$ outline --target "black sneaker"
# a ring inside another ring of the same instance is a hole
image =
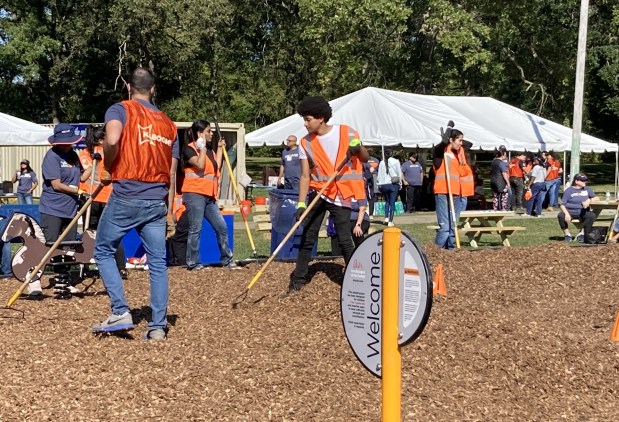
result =
[[[186,268],[190,271],[199,271],[205,269],[206,267],[200,264],[198,264],[192,267],[188,267]]]
[[[119,271],[122,279],[124,280],[128,280],[128,271],[126,269],[122,269]]]

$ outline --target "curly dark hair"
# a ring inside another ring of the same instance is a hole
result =
[[[297,113],[303,117],[307,116],[311,116],[315,118],[324,118],[325,123],[329,121],[332,116],[332,111],[331,107],[325,98],[321,96],[310,96],[305,98],[297,105]]]

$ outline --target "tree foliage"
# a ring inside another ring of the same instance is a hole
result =
[[[569,125],[572,117],[580,0],[533,0],[525,2],[507,2],[431,0],[406,1],[402,0],[289,0],[252,2],[247,0],[88,0],[7,0],[0,9],[0,110],[36,121],[101,121],[106,108],[124,96],[124,76],[137,65],[153,67],[158,79],[156,102],[176,120],[189,121],[202,117],[244,122],[250,131],[294,112],[295,104],[305,95],[319,93],[330,99],[370,85],[425,94],[489,96]],[[613,141],[619,137],[619,7],[614,0],[600,0],[590,5],[584,130]]]

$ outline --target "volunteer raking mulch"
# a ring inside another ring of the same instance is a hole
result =
[[[167,342],[148,343],[139,339],[146,327],[148,285],[146,272],[132,271],[126,289],[137,325],[130,338],[93,336],[89,327],[109,314],[109,301],[102,295],[67,300],[17,301],[14,307],[24,312],[24,319],[17,312],[2,310],[0,421],[120,420],[289,421],[380,421],[381,381],[370,374],[356,359],[346,340],[340,317],[338,283],[342,280],[343,260],[313,263],[316,273],[311,283],[299,293],[282,299],[293,264],[273,263],[236,310],[230,305],[260,267],[253,263],[238,271],[211,269],[197,274],[178,268],[171,268],[170,329]],[[619,344],[608,340],[619,306],[619,246],[573,248],[562,245],[449,252],[425,245],[433,269],[441,261],[444,266],[448,297],[435,297],[429,323],[419,339],[403,349],[402,416],[404,420],[516,420],[525,421],[574,420],[619,420]],[[20,285],[14,279],[0,282],[0,297],[5,302]]]

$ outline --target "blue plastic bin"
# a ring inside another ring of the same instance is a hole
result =
[[[269,211],[272,226],[271,233],[271,252],[272,254],[296,222],[296,207],[298,199],[298,193],[293,190],[279,189],[269,191]],[[303,227],[299,226],[295,232],[286,242],[276,256],[276,259],[283,260],[291,260],[297,258],[303,231]],[[317,241],[312,250],[312,256],[317,256]]]
[[[203,219],[202,229],[200,239],[200,254],[201,264],[205,265],[220,264],[220,254],[215,233],[211,226],[206,219]],[[142,242],[135,229],[133,229],[124,237],[122,242],[125,250],[125,255],[127,258],[134,257],[140,257],[144,255],[145,251]],[[234,216],[230,214],[224,214],[223,217],[228,229],[228,240],[230,249],[234,252]]]

